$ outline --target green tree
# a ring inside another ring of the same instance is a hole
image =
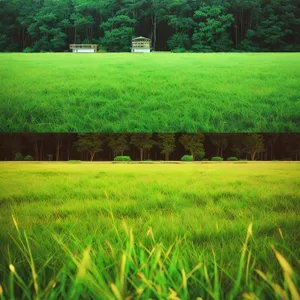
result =
[[[144,152],[151,149],[155,144],[155,142],[156,141],[152,140],[152,133],[137,133],[139,134],[135,134],[131,135],[130,142],[133,145],[140,151],[140,160],[142,161],[144,157]]]
[[[216,51],[230,51],[231,47],[233,43],[230,38],[230,34],[229,30],[234,20],[232,14],[228,14],[225,3],[222,5],[204,5],[200,7],[200,9],[195,12],[194,17],[195,21],[199,23],[198,24],[194,31],[193,38],[193,49],[197,51],[205,52]]]
[[[267,134],[265,137],[266,158],[267,160],[268,154],[269,152],[270,154],[270,160],[273,160],[274,158],[274,150],[276,143],[277,142],[279,138],[279,134]]]
[[[235,155],[239,160],[243,151],[243,139],[241,135],[242,134],[235,134],[231,135],[231,142],[232,146],[231,150],[235,153]]]
[[[223,156],[223,150],[225,150],[227,148],[228,144],[228,140],[224,134],[210,134],[209,137],[213,145],[216,146],[216,156],[224,157]]]
[[[41,7],[33,18],[32,23],[28,27],[28,33],[35,41],[33,45],[33,51],[56,51],[60,50],[64,48],[66,44],[67,35],[63,31],[62,25],[60,22],[63,17],[63,2],[56,1],[52,0],[45,0]]]
[[[190,151],[191,154],[193,158],[193,160],[195,160],[196,155],[204,156],[205,153],[203,143],[205,138],[203,134],[201,133],[198,133],[194,134],[184,134],[179,138],[179,142],[184,146],[185,150]]]
[[[193,1],[182,0],[176,1],[170,0],[166,2],[166,6],[169,12],[167,19],[168,21],[168,26],[174,29],[170,39],[167,42],[169,49],[178,52],[183,52],[191,49],[191,37],[195,24],[193,18],[192,19],[193,13]]]
[[[110,51],[129,51],[132,37],[139,35],[150,37],[155,50],[190,51],[229,51],[235,49],[239,51],[300,51],[300,0],[172,0],[28,0],[0,0],[0,51],[62,51],[67,50],[70,43],[101,43],[103,47]]]
[[[299,18],[299,1],[296,7],[296,2],[289,0],[271,0],[269,1],[261,1],[259,12],[260,12],[256,26],[252,29],[248,30],[244,41],[241,43],[242,49],[249,50],[246,48],[255,49],[261,51],[300,51],[300,45],[294,42],[299,38],[300,23]]]
[[[78,139],[74,144],[74,145],[79,152],[88,152],[90,156],[90,161],[93,161],[95,154],[103,150],[102,147],[103,142],[101,134],[96,134],[92,133],[94,134],[78,134]]]
[[[122,133],[120,134],[109,134],[108,139],[107,137],[108,146],[112,149],[113,153],[113,157],[115,157],[118,155],[119,155],[123,156],[125,151],[129,150],[128,134]]]
[[[101,24],[101,27],[104,31],[104,36],[101,40],[102,45],[110,51],[116,52],[117,51],[129,51],[131,47],[131,41],[133,34],[133,26],[137,20],[132,19],[125,15],[120,15],[109,19],[105,22]]]
[[[173,133],[168,133],[166,134],[158,134],[158,140],[159,140],[158,144],[161,150],[162,150],[161,153],[164,154],[165,154],[165,160],[167,161],[169,160],[169,156],[175,149],[175,134]]]
[[[52,135],[53,139],[55,143],[55,155],[56,161],[59,161],[60,159],[60,150],[63,146],[63,141],[68,139],[68,134],[66,133],[55,133],[53,134]]]
[[[249,134],[244,137],[243,144],[243,151],[246,153],[250,154],[252,162],[255,158],[256,154],[264,151],[264,147],[263,136],[259,134]]]
[[[165,0],[148,0],[148,8],[144,14],[149,17],[150,17],[151,21],[151,33],[150,35],[153,40],[153,44],[152,45],[154,50],[156,49],[157,31],[159,24],[167,19],[167,14],[165,4],[166,6]]]

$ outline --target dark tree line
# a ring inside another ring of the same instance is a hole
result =
[[[176,52],[193,51],[199,52],[220,51],[300,51],[300,0],[295,0],[0,0],[0,51],[24,51],[28,52],[51,51],[66,51],[70,43],[92,43],[99,44],[102,49],[110,51],[129,51],[132,37],[141,35],[151,38],[154,50],[162,51],[171,50]]]
[[[237,157],[238,159],[259,160],[300,160],[300,134],[204,134],[200,133],[190,134],[172,134],[174,133],[160,134],[145,133],[129,134],[124,133],[116,134],[103,134],[99,133],[85,134],[71,134],[63,133],[59,134],[53,133],[46,134],[28,133],[0,133],[0,160],[14,160],[22,154],[22,158],[27,155],[31,156],[33,160],[39,161],[54,160],[60,161],[75,160],[97,160],[104,161],[113,160],[115,156],[126,155],[130,156],[132,160],[180,160],[183,155],[191,155],[194,160],[210,159],[211,157],[219,156],[225,159],[229,157]]]

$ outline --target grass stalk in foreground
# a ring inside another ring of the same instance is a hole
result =
[[[25,231],[21,231],[14,216],[13,220],[17,233],[17,237],[11,236],[19,251],[20,257],[9,265],[9,271],[5,280],[0,284],[0,299],[55,299],[59,298],[76,299],[84,299],[88,298],[97,299],[170,299],[174,300],[183,299],[290,299],[295,300],[299,299],[299,278],[285,258],[275,247],[271,246],[284,274],[281,283],[273,283],[271,274],[266,273],[256,268],[249,247],[249,241],[252,236],[252,223],[248,228],[246,238],[239,258],[240,262],[235,276],[230,275],[218,262],[218,258],[213,250],[212,259],[205,260],[203,257],[199,257],[199,262],[195,267],[189,264],[188,255],[183,255],[183,251],[192,251],[184,239],[177,238],[169,247],[157,242],[151,228],[146,232],[150,242],[145,245],[135,239],[132,228],[129,228],[123,219],[123,230],[116,228],[117,247],[113,247],[109,240],[102,248],[94,249],[90,243],[86,248],[74,237],[76,245],[76,251],[72,251],[65,244],[61,237],[53,235],[54,240],[59,244],[66,257],[64,266],[56,272],[54,277],[47,277],[47,267],[54,256],[53,255],[42,265],[33,259],[30,240]],[[114,221],[114,217],[111,211],[111,216]]]

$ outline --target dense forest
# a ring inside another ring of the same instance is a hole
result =
[[[8,161],[15,160],[32,160],[41,161],[54,160],[58,161],[81,160],[112,161],[116,156],[123,155],[130,156],[132,160],[179,160],[185,155],[192,155],[195,160],[211,160],[212,157],[220,157],[226,160],[230,157],[236,157],[237,159],[258,160],[300,160],[300,134],[273,133],[255,134],[207,134],[197,133],[193,134],[179,133],[154,134],[150,133],[122,133],[118,134],[112,133],[95,133],[87,134],[65,133],[0,133],[0,160]]]
[[[265,51],[300,51],[300,0],[295,0],[0,0],[0,51],[22,51],[26,52],[55,51],[68,51],[70,43],[92,43],[99,44],[101,51],[129,51],[131,38],[137,36],[151,37],[153,50],[159,51],[190,52]]]

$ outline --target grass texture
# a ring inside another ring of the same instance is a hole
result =
[[[300,132],[300,53],[223,53],[191,54],[158,53],[142,54],[123,53],[81,54],[67,53],[11,54],[0,54],[0,132],[231,132]]]
[[[83,163],[79,165],[63,163],[1,163],[0,184],[1,195],[0,200],[1,213],[0,224],[0,299],[62,299],[243,299],[299,299],[299,239],[300,187],[299,183],[300,171],[299,164],[278,162],[266,163],[257,162],[245,164],[221,162],[208,164],[146,165]]]

